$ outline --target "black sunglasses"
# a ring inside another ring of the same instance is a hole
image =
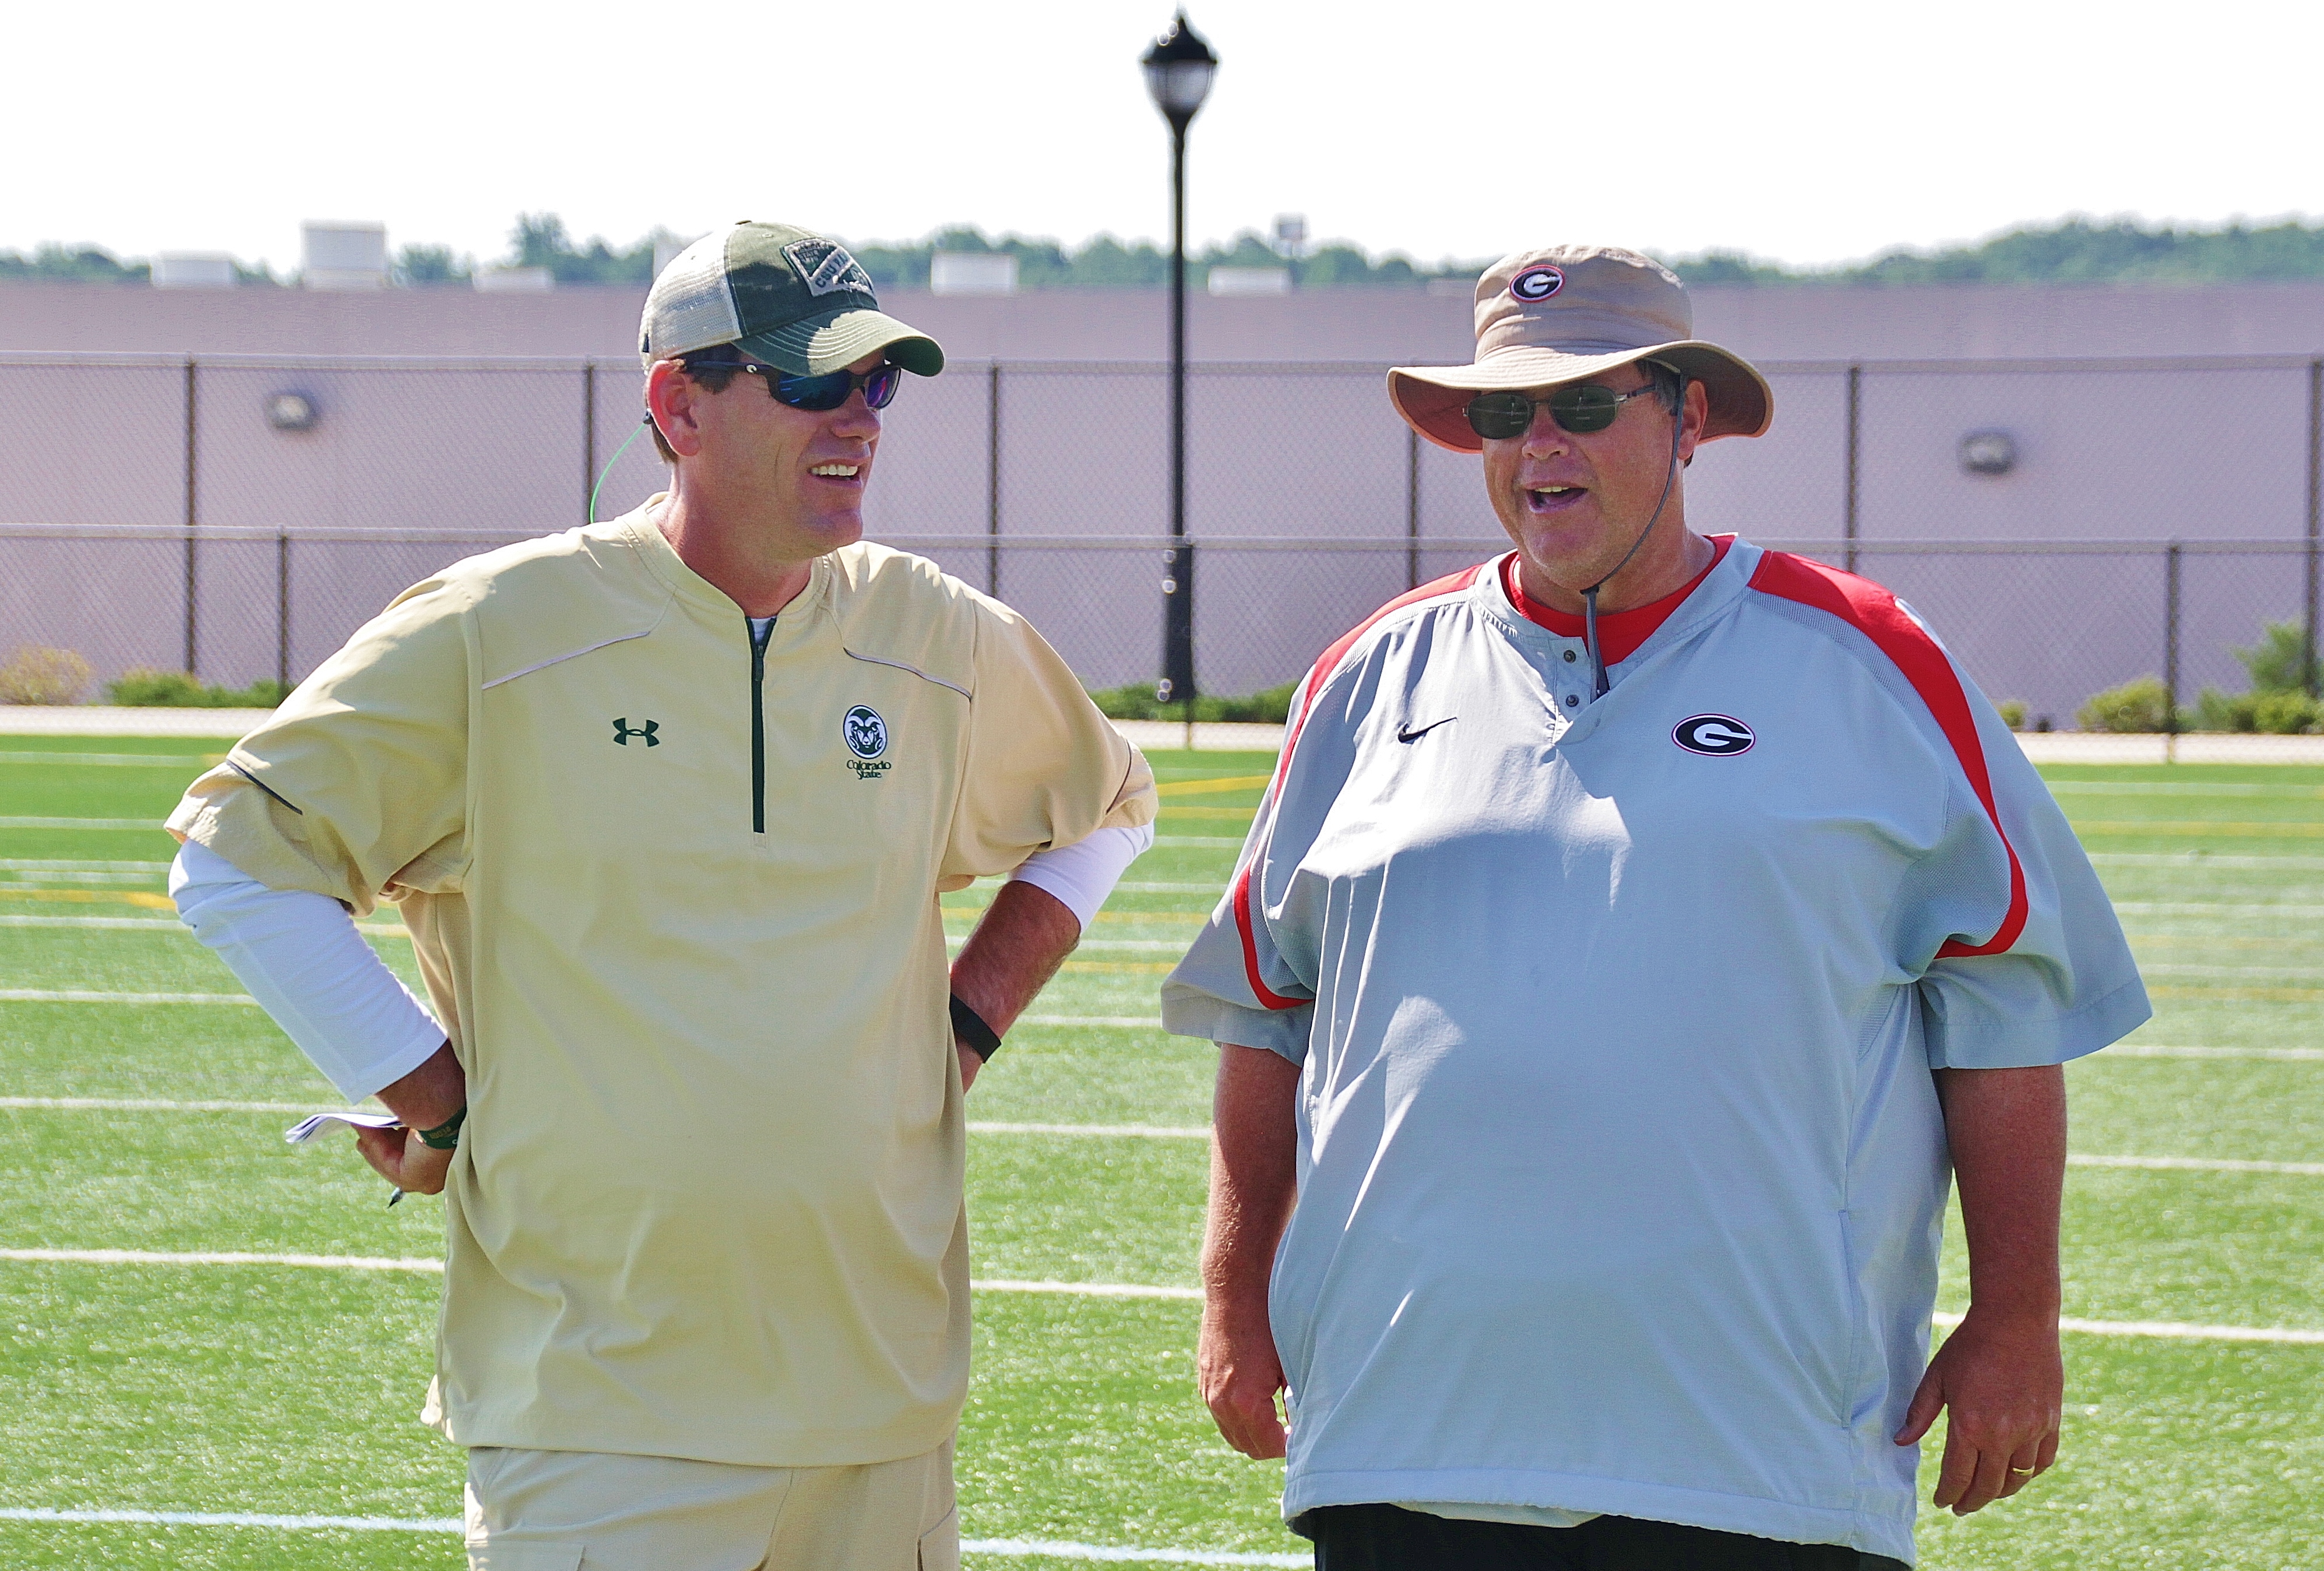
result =
[[[872,410],[882,410],[891,402],[900,384],[903,366],[887,362],[863,374],[843,370],[817,376],[798,375],[785,373],[775,367],[747,361],[705,357],[681,361],[690,373],[698,368],[726,368],[761,377],[776,402],[811,412],[826,412],[841,408],[859,385],[863,391],[865,404]]]
[[[1624,393],[1592,384],[1561,386],[1539,401],[1522,392],[1493,392],[1480,393],[1465,406],[1465,414],[1474,433],[1487,439],[1504,439],[1521,436],[1530,428],[1536,405],[1546,404],[1555,424],[1567,432],[1583,434],[1603,430],[1612,424],[1623,402],[1654,392],[1653,383]]]

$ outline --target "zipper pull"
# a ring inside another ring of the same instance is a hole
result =
[[[762,625],[757,619],[746,618],[746,629],[753,651],[753,681],[762,681],[766,652],[777,618],[771,616],[765,619]]]

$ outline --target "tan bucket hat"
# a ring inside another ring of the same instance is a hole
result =
[[[1692,337],[1692,303],[1676,274],[1644,255],[1618,248],[1562,245],[1515,254],[1498,261],[1480,276],[1475,292],[1476,358],[1469,365],[1400,367],[1388,372],[1388,396],[1400,415],[1423,436],[1444,448],[1480,452],[1482,441],[1471,428],[1463,410],[1476,392],[1541,387],[1583,379],[1638,360],[1656,359],[1705,385],[1710,414],[1702,439],[1761,435],[1772,421],[1772,393],[1765,378],[1739,356]]]

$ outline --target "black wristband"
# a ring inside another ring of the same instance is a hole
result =
[[[1001,1046],[1001,1038],[977,1012],[954,994],[950,1000],[951,1021],[955,1037],[969,1046],[978,1056],[981,1061],[987,1061]]]
[[[434,1150],[448,1151],[456,1149],[460,1132],[468,1112],[465,1105],[448,1120],[434,1128],[416,1132],[423,1144]]]

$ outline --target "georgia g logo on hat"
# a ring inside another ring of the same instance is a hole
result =
[[[1526,301],[1539,301],[1555,295],[1563,286],[1566,278],[1561,269],[1552,264],[1541,263],[1525,269],[1517,273],[1510,283],[1508,292],[1512,298]]]

